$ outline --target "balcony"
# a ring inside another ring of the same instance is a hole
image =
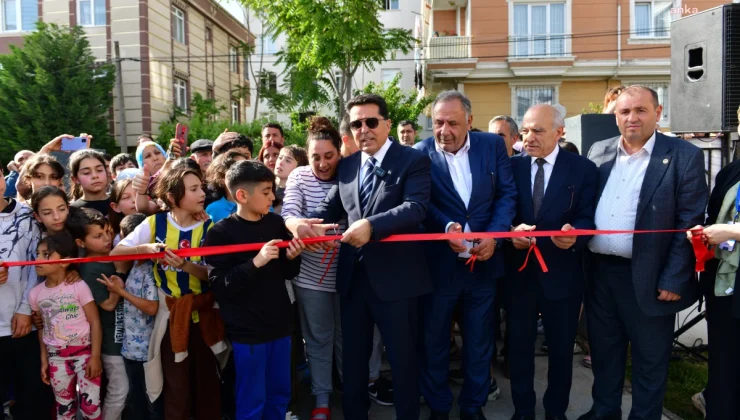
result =
[[[427,58],[432,60],[439,59],[461,59],[470,58],[471,37],[467,36],[444,36],[442,37],[433,37],[428,39],[427,54]]]

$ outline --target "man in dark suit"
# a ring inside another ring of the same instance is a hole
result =
[[[564,420],[572,381],[573,348],[584,290],[584,278],[582,266],[582,253],[589,238],[572,236],[549,237],[531,238],[531,243],[537,244],[548,267],[548,273],[543,272],[536,258],[530,258],[522,272],[515,271],[509,278],[508,343],[512,397],[516,412],[511,419],[534,420],[536,397],[534,389],[534,346],[537,334],[538,307],[542,314],[548,350],[548,386],[543,400],[547,420]],[[518,155],[511,158],[518,194],[514,231],[594,229],[594,202],[597,186],[597,167],[585,158],[560,149],[558,141],[562,134],[564,124],[562,116],[552,105],[534,105],[524,115],[521,133],[526,155]],[[512,266],[517,268],[523,265],[530,246],[530,238],[516,238],[512,240],[515,249]]]
[[[632,370],[632,409],[629,418],[651,420],[661,418],[673,337],[675,313],[694,304],[698,294],[694,270],[695,259],[690,244],[683,233],[650,233],[630,235],[597,235],[590,241],[585,264],[587,274],[586,307],[594,377],[592,409],[579,420],[608,419],[621,419],[621,400],[628,346],[631,342]],[[707,189],[702,150],[683,140],[666,136],[654,130],[662,112],[656,92],[647,87],[630,86],[618,96],[615,112],[621,136],[595,143],[587,155],[599,168],[599,184],[595,223],[597,229],[633,230],[663,230],[688,229],[703,222],[707,199]]]
[[[368,396],[368,360],[371,354],[374,324],[378,325],[392,368],[396,419],[417,420],[419,416],[419,392],[417,350],[418,324],[418,297],[431,292],[432,288],[424,258],[424,248],[420,242],[402,242],[384,243],[370,242],[396,234],[419,233],[421,224],[426,217],[431,192],[430,159],[419,151],[388,140],[391,125],[385,101],[378,95],[362,94],[346,103],[354,139],[361,151],[341,160],[337,169],[337,183],[311,216],[332,224],[347,216],[349,227],[343,235],[339,257],[336,288],[340,295],[340,309],[343,337],[344,417],[351,420],[367,419],[370,402]],[[325,234],[328,225],[312,225],[309,219],[295,230],[300,238]]]
[[[503,276],[503,262],[501,253],[495,252],[504,242],[491,239],[481,239],[478,243],[458,240],[428,242],[427,247],[428,262],[436,290],[422,299],[423,335],[423,353],[421,367],[421,390],[432,412],[430,420],[447,420],[452,407],[453,397],[448,384],[449,356],[449,332],[455,306],[461,300],[463,317],[462,330],[465,347],[463,359],[464,384],[458,399],[461,420],[483,420],[482,408],[486,403],[490,384],[489,367],[493,352],[494,302],[497,278]],[[470,100],[460,92],[452,90],[440,93],[432,105],[434,135],[414,146],[432,159],[432,195],[425,227],[428,232],[507,232],[514,216],[516,193],[505,143],[501,137],[487,133],[469,132],[473,118]],[[465,265],[472,254],[476,257],[475,265]]]

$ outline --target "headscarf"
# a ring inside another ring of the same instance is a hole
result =
[[[165,158],[167,160],[168,155],[164,148],[156,142],[150,141],[143,142],[137,147],[135,155],[139,168],[144,168],[143,153],[146,147],[153,146],[157,147]]]

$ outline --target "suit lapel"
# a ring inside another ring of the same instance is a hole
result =
[[[349,167],[354,171],[354,175],[351,182],[349,184],[353,200],[355,203],[358,210],[358,214],[357,221],[362,217],[362,209],[359,194],[359,189],[361,177],[361,152],[352,155],[345,159],[354,159],[356,162],[350,162]]]
[[[567,151],[563,150],[559,150],[556,159],[545,193],[539,214],[535,221],[539,221],[546,212],[549,205],[552,201],[560,192],[560,187],[566,178],[568,172],[567,161],[569,156],[566,155]]]
[[[531,169],[532,161],[530,156],[524,156],[518,168],[518,173],[517,175],[525,187],[522,199],[520,201],[522,205],[522,214],[525,215],[526,220],[534,220],[534,215],[532,191]]]
[[[616,160],[619,141],[622,139],[619,136],[616,141],[612,141],[606,145],[601,158],[601,162],[599,166],[599,188],[597,196],[597,204],[599,202],[604,189]]]
[[[367,206],[363,211],[362,218],[367,217],[377,198],[379,191],[385,184],[386,179],[390,176],[392,171],[396,166],[399,157],[398,152],[399,152],[398,147],[406,147],[393,142],[392,142],[380,166],[385,172],[382,177],[371,173],[370,176],[374,176],[374,181],[373,190]],[[358,190],[358,201],[359,199],[359,188]],[[362,175],[358,175],[359,178]]]
[[[652,152],[650,156],[650,160],[645,174],[640,192],[636,216],[636,221],[640,217],[661,181],[666,171],[670,164],[671,158],[670,148],[664,140],[661,134],[656,134],[655,144]]]
[[[484,175],[483,166],[484,168],[483,155],[484,154],[479,152],[479,145],[480,139],[476,136],[470,133],[470,147],[468,151],[468,157],[470,170],[471,182],[470,200],[469,201],[468,208],[473,208],[474,203],[474,199],[476,196],[475,192],[479,191],[480,177]]]

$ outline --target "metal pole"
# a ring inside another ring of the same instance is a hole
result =
[[[115,64],[116,70],[116,84],[117,92],[118,114],[119,136],[119,142],[122,154],[127,152],[127,144],[126,121],[122,77],[122,70],[119,45],[119,41],[114,41]]]

